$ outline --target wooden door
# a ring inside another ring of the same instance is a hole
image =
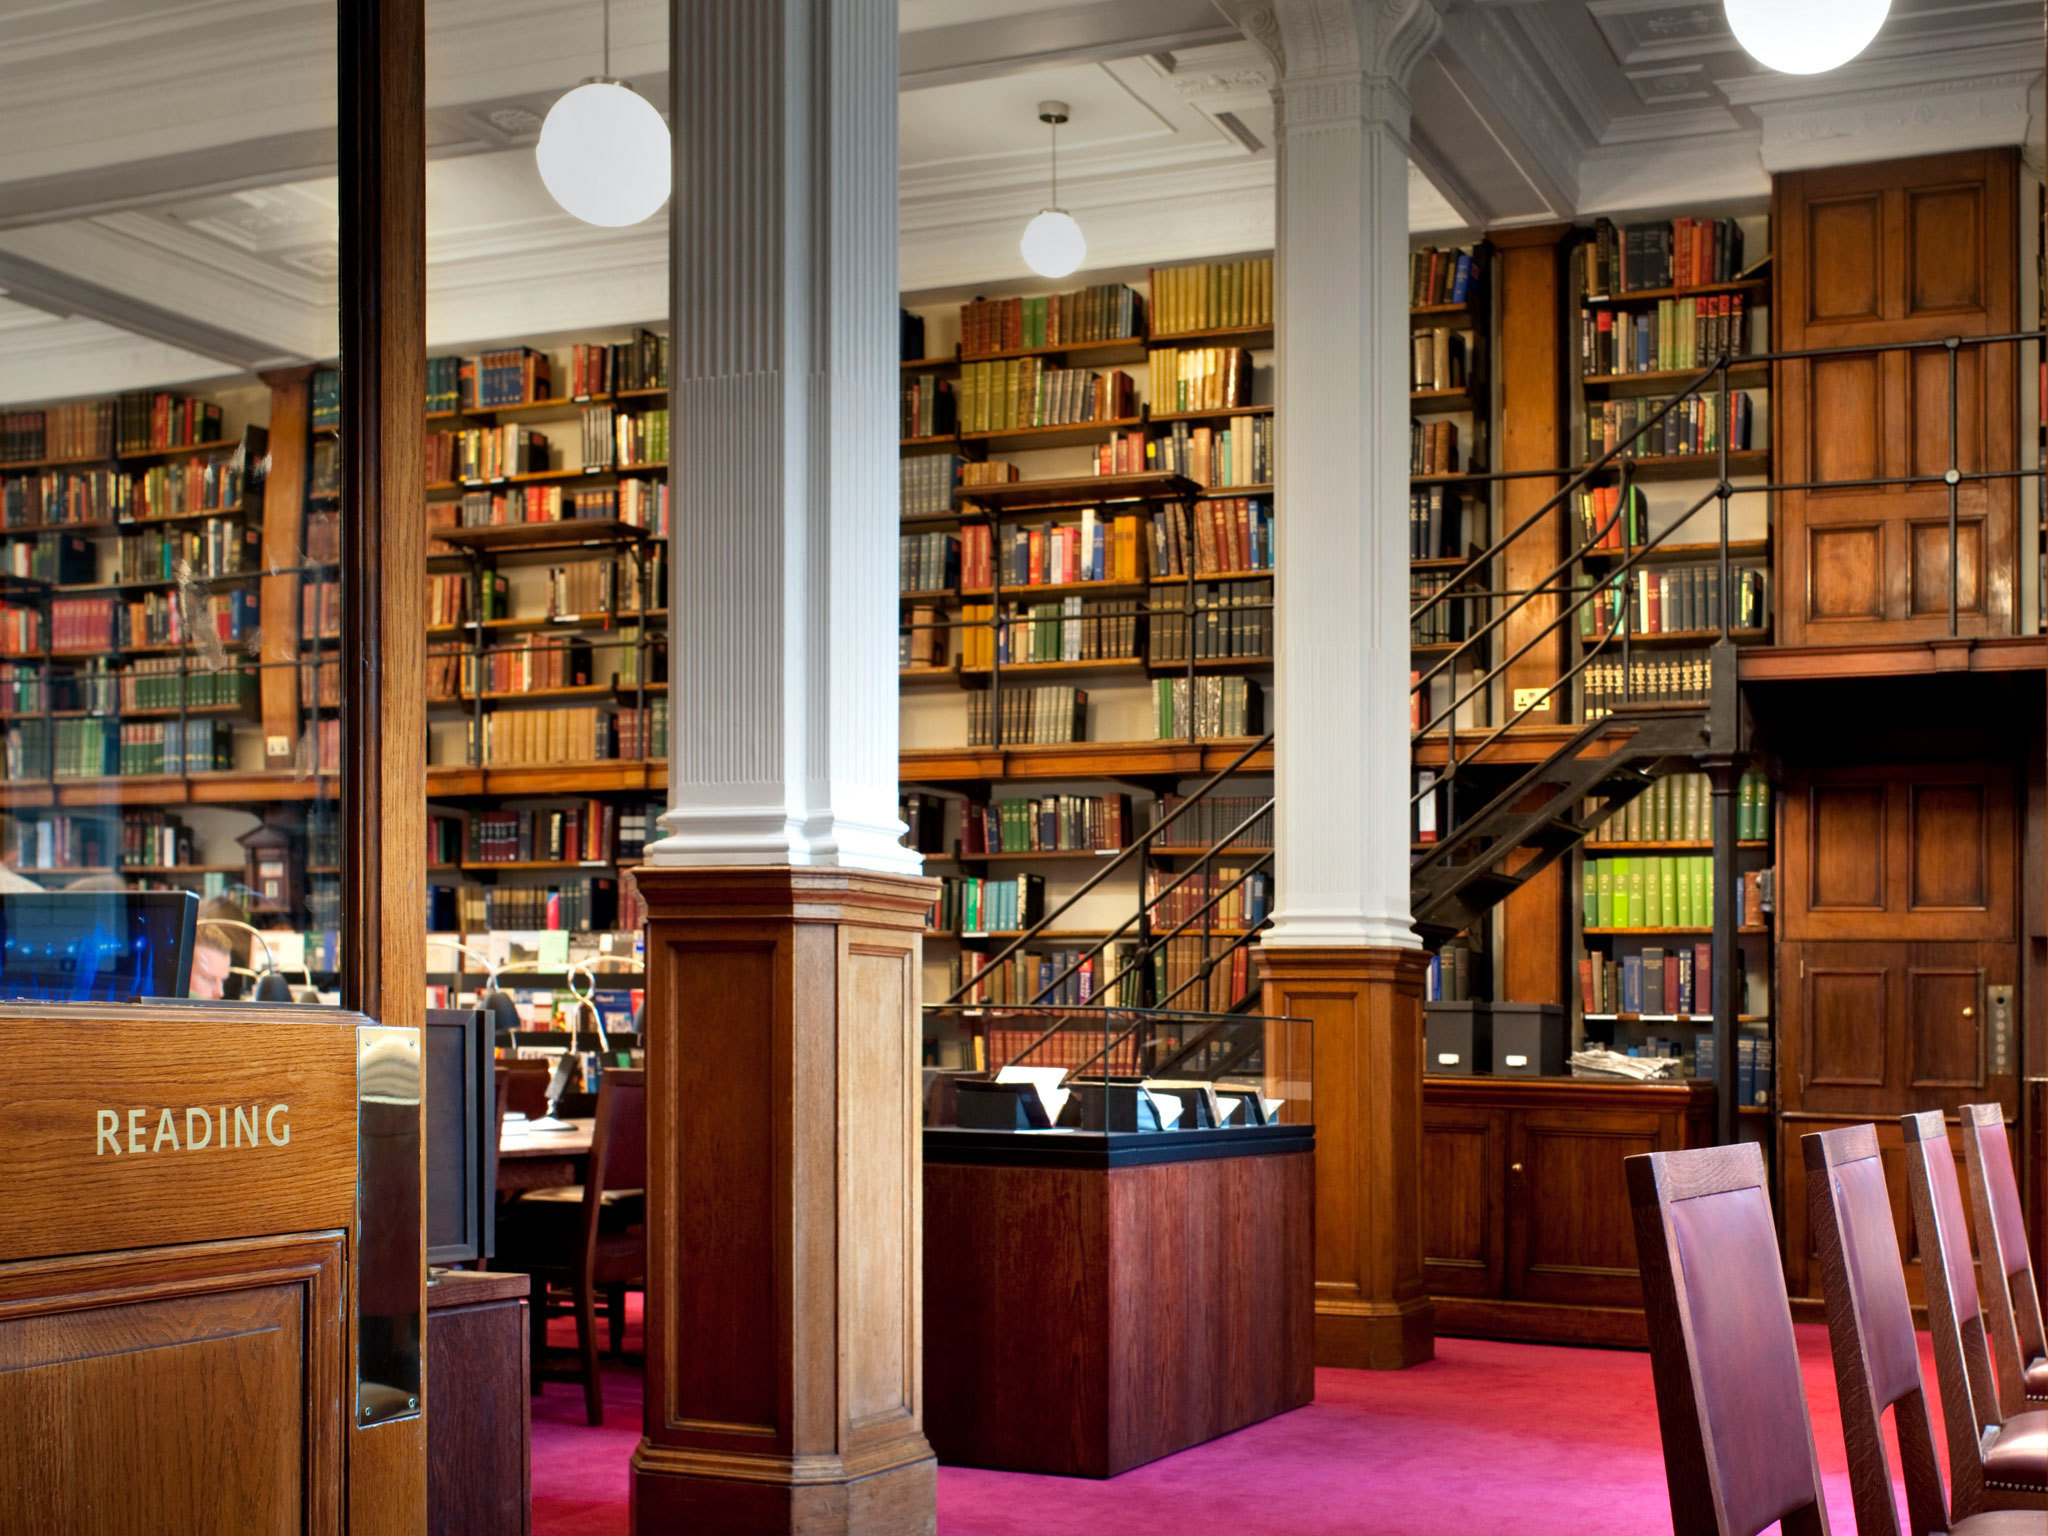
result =
[[[1424,1097],[1421,1188],[1427,1192],[1422,1214],[1426,1282],[1431,1295],[1497,1298],[1503,1294],[1505,1270],[1505,1203],[1501,1194],[1506,1176],[1507,1110],[1431,1103]]]
[[[1777,178],[1774,195],[1776,344],[1780,350],[1889,344],[2008,333],[2016,326],[2015,152],[1998,149],[1793,173]],[[1948,491],[1940,484],[1781,493],[1778,623],[1785,645],[1855,645],[1935,638],[1948,633],[1949,578]],[[1946,347],[1903,353],[1854,354],[1778,364],[1772,397],[1776,480],[1787,483],[1944,474],[1950,466],[1950,358]],[[1957,501],[1958,632],[1967,636],[2014,633],[2018,614],[2017,492],[2010,481],[1963,482]],[[2015,353],[2010,346],[1957,349],[1954,427],[1957,466],[1965,472],[2017,467]]]
[[[1845,1124],[1876,1122],[1914,1299],[1920,1294],[1899,1143],[1899,1115],[1932,1108],[1953,1116],[1962,1103],[1996,1100],[2017,1110],[2016,1038],[1999,1053],[1992,1028],[2017,1029],[2012,1007],[1993,1026],[1992,996],[2018,979],[2015,769],[1999,762],[1830,768],[1789,776],[1779,896],[1784,939],[1780,952],[1777,1087],[1783,1113],[1779,1162],[1788,1283],[1796,1296],[1818,1296],[1819,1276],[1811,1251],[1800,1135]]]
[[[1626,1157],[1663,1150],[1672,1143],[1668,1117],[1650,1109],[1553,1108],[1515,1111],[1509,1125],[1508,1295],[1516,1300],[1596,1307],[1640,1308],[1642,1299],[1632,1216],[1623,1170]]]

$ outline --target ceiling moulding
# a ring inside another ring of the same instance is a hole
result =
[[[1087,270],[1163,264],[1254,250],[1271,250],[1274,239],[1274,199],[1270,181],[1266,186],[1194,195],[1175,193],[1124,201],[1121,205],[1083,214],[1076,210],[1088,239]],[[1025,279],[1057,287],[1064,285],[1033,278],[1017,248],[1024,217],[1013,211],[1007,218],[903,230],[899,245],[899,288],[912,291]]]
[[[1560,216],[1568,216],[1577,201],[1578,159],[1591,146],[1575,116],[1564,109],[1534,57],[1518,23],[1499,9],[1455,12],[1445,17],[1443,35],[1431,57],[1455,90],[1543,204]],[[1413,91],[1416,125],[1425,132],[1435,131],[1436,107],[1419,79]],[[1480,195],[1495,207],[1509,208],[1511,201],[1481,190]]]
[[[1484,230],[1490,222],[1487,209],[1437,149],[1426,130],[1412,125],[1409,137],[1409,226],[1411,233],[1427,232],[1438,233]]]
[[[1587,8],[1612,49],[1616,60],[1625,68],[1676,60],[1692,60],[1740,48],[1726,22],[1722,5],[1711,0],[1674,3],[1670,0],[1588,0]]]
[[[280,349],[273,343],[210,325],[194,317],[82,279],[74,273],[0,250],[0,283],[12,300],[62,318],[51,330],[67,332],[69,319],[96,322],[126,344],[151,343],[161,352],[178,354],[181,368],[203,363],[206,374],[219,374],[223,367],[250,369],[279,359]],[[44,352],[35,343],[36,332],[10,328],[0,355],[9,366],[25,354]],[[84,339],[97,345],[106,340],[87,332]],[[45,385],[44,394],[62,393]]]
[[[247,351],[222,355],[229,362],[248,355],[318,357],[332,353],[337,343],[334,285],[302,270],[271,263],[141,214],[121,214],[94,221],[13,230],[0,237],[0,254],[24,260],[140,308],[185,317],[219,337],[244,338]],[[107,227],[115,220],[141,221],[141,230]],[[124,330],[140,328],[113,317]]]
[[[1803,102],[1755,103],[1750,106],[1760,125],[1762,166],[1771,173],[1936,153],[2027,143],[2030,124],[2028,93],[2039,71],[1940,81],[1910,89],[1892,87]]]
[[[1233,41],[1240,35],[1211,0],[1095,0],[1087,3],[905,33],[899,39],[899,89],[909,90],[986,78],[1079,61],[1121,59]]]
[[[1581,164],[1579,214],[1585,217],[1667,209],[1678,199],[1675,189],[1683,189],[1683,203],[1703,209],[1729,203],[1753,203],[1769,197],[1772,183],[1759,155],[1755,132],[1738,130],[1600,148],[1589,154]]]

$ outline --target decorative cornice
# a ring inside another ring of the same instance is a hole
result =
[[[1760,148],[1764,169],[1772,172],[2027,142],[2030,117],[2028,95],[2039,74],[2008,73],[1925,83],[1912,89],[1883,88],[1840,95],[1821,102],[1757,103],[1751,107],[1761,126]]]

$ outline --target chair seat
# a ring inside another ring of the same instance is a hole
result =
[[[2007,1418],[1983,1456],[1984,1473],[1987,1484],[2018,1489],[2048,1488],[2048,1412],[2036,1410],[2020,1413]]]
[[[1949,1526],[1949,1536],[2040,1536],[2041,1518],[2039,1513],[2028,1510],[1983,1512],[1960,1519]]]
[[[580,1205],[583,1199],[583,1185],[578,1184],[549,1187],[525,1192],[521,1204],[557,1204]],[[637,1189],[610,1189],[601,1194],[600,1199],[603,1204],[609,1206],[643,1198],[644,1191]]]
[[[2026,1365],[2022,1376],[2024,1395],[2036,1398],[2048,1398],[2048,1355],[2036,1359]]]

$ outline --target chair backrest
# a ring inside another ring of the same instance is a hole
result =
[[[1829,1529],[1761,1154],[1754,1144],[1639,1155],[1626,1159],[1675,1536],[1751,1536],[1780,1521],[1785,1536],[1827,1536]]]
[[[2039,1298],[2002,1107],[1997,1104],[1962,1105],[1961,1118],[1966,1164],[1970,1179],[1982,1267],[1986,1319],[1997,1368],[2001,1411],[2010,1416],[2025,1406],[2024,1365],[2048,1353]]]
[[[1893,1409],[1914,1536],[1946,1528],[1946,1502],[1919,1362],[1917,1338],[1875,1128],[1866,1124],[1803,1136],[1811,1226],[1817,1245],[1859,1536],[1897,1536],[1899,1529],[1882,1423],[1884,1411]]]
[[[587,1194],[614,1190],[641,1190],[646,1185],[646,1102],[644,1069],[605,1069],[600,1080],[586,1189]]]
[[[1954,1154],[1939,1110],[1901,1116],[1915,1228],[1921,1259],[1929,1329],[1933,1339],[1948,1448],[1954,1507],[1965,1512],[1978,1508],[1982,1484],[1981,1431],[2004,1422],[1996,1398]]]

